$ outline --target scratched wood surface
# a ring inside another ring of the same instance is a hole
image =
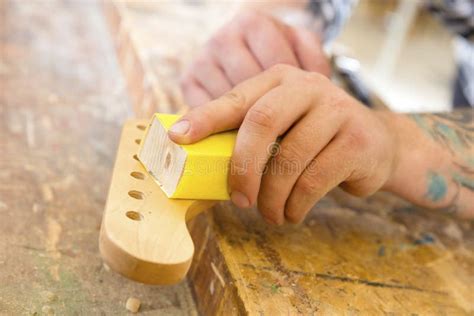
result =
[[[92,1],[2,1],[0,3],[0,315],[126,315],[125,303],[128,297],[135,296],[142,301],[141,313],[147,315],[196,315],[197,311],[187,282],[168,287],[148,286],[132,282],[104,268],[98,249],[99,230],[122,124],[131,113],[129,103],[100,5]]]
[[[140,118],[148,118],[158,110],[164,113],[174,113],[180,110],[184,105],[178,82],[182,72],[207,37],[225,21],[231,18],[238,6],[234,4],[217,1],[209,1],[211,5],[192,5],[164,3],[143,0],[145,1],[103,1],[104,10],[117,50],[117,55],[125,76],[130,79],[126,82],[134,109],[135,115]]]
[[[365,200],[352,197],[336,189],[316,206],[302,225],[277,228],[268,227],[260,219],[256,210],[239,210],[227,203],[222,203],[209,212],[196,218],[189,224],[196,246],[196,253],[189,277],[199,310],[204,314],[254,314],[269,315],[324,314],[433,314],[458,315],[474,313],[474,231],[472,222],[462,222],[430,211],[417,208],[388,194],[378,194]],[[209,9],[193,6],[152,3],[122,2],[118,3],[106,2],[105,9],[122,67],[137,115],[147,115],[155,110],[173,112],[183,108],[177,85],[178,75],[202,41],[221,19],[202,22],[202,17],[209,13]],[[147,90],[143,83],[154,82],[153,89]]]

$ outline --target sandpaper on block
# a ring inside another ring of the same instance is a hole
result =
[[[187,145],[179,145],[171,141],[167,134],[167,130],[179,119],[180,115],[161,114],[157,113],[153,117],[147,129],[138,154],[139,159],[147,171],[156,181],[169,198],[180,199],[226,200],[230,199],[227,183],[231,156],[235,145],[237,130],[212,135],[196,143]]]

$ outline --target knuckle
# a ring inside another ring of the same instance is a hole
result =
[[[327,78],[323,75],[319,73],[315,72],[306,72],[302,75],[301,79],[303,82],[311,84],[318,84],[322,82],[326,82],[327,80]]]
[[[207,42],[206,46],[210,51],[214,51],[218,52],[223,48],[225,48],[228,44],[228,39],[229,35],[228,32],[220,31]]]
[[[235,189],[239,186],[242,181],[237,181],[241,178],[247,176],[249,171],[249,161],[235,157],[234,156],[231,160],[230,165],[230,179],[232,183],[232,188]]]
[[[294,175],[299,173],[300,172],[300,168],[298,162],[295,160],[283,160],[277,159],[277,170],[278,174],[289,175]]]
[[[298,150],[297,145],[289,144],[281,148],[280,152],[276,155],[274,159],[278,169],[278,172],[283,174],[290,175],[294,174],[300,171],[300,167],[299,162],[300,164],[299,154],[297,154]]]
[[[345,117],[346,119],[350,117],[349,112],[348,114],[346,103],[342,100],[334,100],[333,102],[329,102],[324,105],[327,108],[332,111],[336,115],[338,115],[344,119]]]
[[[349,152],[355,152],[353,151],[361,152],[366,150],[370,145],[370,135],[362,128],[352,128],[346,135],[345,141],[344,145]]]
[[[317,184],[314,180],[307,176],[302,175],[296,183],[295,185],[295,189],[300,192],[302,193],[300,194],[306,195],[313,196],[318,194],[319,190],[319,188]]]
[[[207,55],[203,54],[201,54],[201,55],[197,57],[193,63],[190,68],[191,71],[195,73],[201,71],[203,71],[203,69],[207,68],[209,64],[209,61]]]
[[[232,107],[235,112],[239,112],[243,110],[246,103],[246,100],[244,94],[239,91],[234,89],[225,93],[222,97],[222,100],[228,104],[228,106]]]
[[[190,88],[193,84],[193,79],[192,75],[188,72],[186,73],[180,77],[179,82],[181,89],[186,90]]]
[[[278,63],[276,64],[271,66],[268,70],[268,71],[277,75],[282,75],[292,70],[293,68],[293,67],[287,64],[282,63]]]
[[[328,79],[323,75],[316,72],[310,72],[298,70],[297,74],[286,78],[285,82],[292,84],[296,83],[307,88],[311,91],[315,92],[314,87],[321,87],[317,90],[321,90],[332,89],[331,85],[328,86]]]
[[[246,11],[242,11],[236,16],[235,20],[238,25],[245,28],[252,28],[256,26],[260,23],[261,23],[261,14],[255,11],[251,10],[244,10]]]
[[[252,125],[259,129],[268,130],[272,128],[274,124],[276,119],[274,110],[271,106],[264,104],[260,104],[259,106],[255,106],[250,109],[247,114],[245,120],[247,123]]]
[[[302,158],[300,156],[301,150],[301,146],[299,145],[295,142],[288,142],[283,145],[285,146],[281,146],[281,150],[277,156],[278,159],[282,159],[283,161],[287,160],[292,161]]]

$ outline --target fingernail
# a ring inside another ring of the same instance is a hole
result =
[[[169,131],[173,133],[174,134],[180,135],[184,135],[189,131],[190,127],[190,122],[187,120],[182,120],[177,122],[173,125],[172,125]]]
[[[250,206],[250,203],[246,196],[240,192],[236,191],[233,191],[231,194],[231,199],[233,203],[237,206],[242,208],[246,208]]]

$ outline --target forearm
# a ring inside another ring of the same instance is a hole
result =
[[[390,178],[383,188],[421,206],[447,211],[462,217],[474,218],[474,126],[472,109],[466,109],[450,113],[438,114],[421,114],[405,115],[389,113],[380,113],[387,123],[397,139],[397,159]]]

